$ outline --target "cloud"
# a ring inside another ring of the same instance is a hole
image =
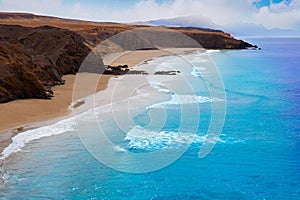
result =
[[[139,0],[126,2],[126,6],[115,6],[116,2],[110,1],[88,1],[44,0],[0,0],[0,7],[2,11],[16,11],[33,12],[38,14],[55,15],[62,17],[102,21],[111,21],[126,22],[145,21],[159,19],[173,18],[181,16],[187,16],[192,15],[209,17],[215,24],[222,25],[245,22],[248,23],[254,23],[263,25],[268,28],[281,28],[296,29],[300,30],[300,0],[284,0],[279,3],[274,3],[274,0],[185,0],[165,0],[161,1],[155,0]],[[257,5],[264,5],[266,6],[260,7]]]
[[[297,26],[300,22],[300,5],[299,1],[294,0],[289,3],[286,1],[284,1],[280,3],[272,3],[269,7],[265,6],[260,8],[258,12],[254,13],[252,18],[253,22],[261,24],[268,28],[275,28],[279,27],[280,28],[293,29],[297,29]]]
[[[1,10],[12,11],[34,12],[37,13],[47,13],[55,11],[55,10],[60,8],[62,4],[62,0],[50,0],[52,1],[44,0],[0,0],[0,2]]]
[[[158,3],[154,0],[140,0],[134,7],[129,10],[112,14],[113,19],[123,19],[123,21],[145,21],[154,19],[171,18],[190,15],[200,15],[209,17],[215,24],[224,25],[240,22],[255,23],[263,25],[268,28],[277,28],[296,29],[297,25],[299,26],[300,22],[300,5],[299,0],[284,0],[279,3],[273,3],[276,1],[270,0],[267,6],[257,7],[255,3],[259,3],[263,0],[243,0],[245,1],[237,0],[179,0],[165,1],[161,3]]]
[[[171,18],[180,16],[195,15],[201,15],[210,17],[215,23],[222,25],[233,21],[238,19],[245,18],[252,12],[253,6],[248,1],[234,0],[179,0],[165,1],[161,3],[157,3],[157,1],[153,0],[142,0],[136,3],[134,7],[129,10],[123,11],[118,11],[117,13],[113,13],[112,17],[115,19],[123,19],[123,21],[152,20],[152,19]]]

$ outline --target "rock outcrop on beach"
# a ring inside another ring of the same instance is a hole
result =
[[[104,72],[103,73],[103,74],[114,75],[123,75],[129,72],[129,70],[128,65],[121,65],[117,66],[107,66]]]
[[[58,85],[64,84],[62,76],[66,74],[75,74],[84,60],[91,50],[105,40],[125,31],[131,31],[137,29],[148,29],[152,27],[113,23],[103,23],[64,19],[53,17],[40,16],[24,13],[0,13],[0,103],[11,101],[17,99],[35,98],[48,99],[52,97],[51,87]],[[162,36],[167,37],[166,32],[172,31],[186,35],[193,39],[203,47],[209,49],[237,49],[254,48],[257,47],[241,40],[237,40],[229,34],[219,31],[209,29],[191,28],[173,28],[167,27],[140,33],[143,35],[147,35],[147,39],[125,34],[115,40],[121,40],[121,43],[113,42],[108,42],[106,46],[104,44],[102,51],[106,52],[120,50],[151,49],[157,49],[157,41],[165,47],[178,47],[186,44],[182,42],[173,46],[172,42],[159,38]],[[117,73],[118,69],[113,69],[112,74],[123,74],[120,67],[120,73]],[[109,73],[109,69],[105,71]]]

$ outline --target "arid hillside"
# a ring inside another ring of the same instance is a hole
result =
[[[124,34],[116,39],[112,39],[114,45],[109,44],[105,52],[117,47],[118,50],[130,50],[163,47],[189,47],[195,44],[186,42],[186,40],[176,40],[176,45],[173,41],[181,34],[193,39],[193,41],[208,49],[243,49],[257,47],[241,40],[237,40],[229,34],[219,31],[207,29],[191,28],[178,28],[138,26],[114,23],[103,23],[75,20],[64,19],[52,17],[38,16],[32,14],[20,13],[0,13],[0,103],[11,101],[16,99],[35,98],[49,99],[52,95],[51,86],[63,84],[62,76],[66,74],[73,74],[77,72],[82,62],[92,49],[107,39],[125,31],[139,30],[134,32],[135,35],[129,34]]]

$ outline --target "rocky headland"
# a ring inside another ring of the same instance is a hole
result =
[[[98,44],[115,35],[122,32],[139,28],[151,28],[146,26],[138,26],[114,23],[101,23],[85,21],[64,19],[52,17],[39,16],[25,13],[0,13],[0,103],[7,102],[18,99],[36,98],[43,99],[50,99],[53,94],[51,88],[56,85],[64,84],[63,75],[77,73],[82,63],[86,57]],[[173,28],[167,27],[164,29],[175,31],[181,33],[190,37],[200,44],[203,48],[210,49],[239,49],[256,48],[258,47],[241,40],[236,39],[227,33],[217,30],[194,28]],[[141,49],[153,49],[157,48],[154,41],[158,40],[157,35],[164,35],[165,31],[163,29],[147,32],[149,40],[142,39],[132,44],[130,36],[125,35],[124,40],[127,41],[126,47],[119,45],[108,46],[104,51],[108,51],[112,49],[130,50]],[[103,73],[117,75],[126,73],[130,73],[125,66],[119,66],[115,67],[108,67]],[[166,42],[165,41],[164,45],[168,47],[179,47]],[[132,74],[144,72],[134,72],[133,70]]]

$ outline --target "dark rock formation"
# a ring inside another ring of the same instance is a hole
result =
[[[84,43],[85,41],[83,37],[71,31],[50,26],[46,26],[33,28],[11,25],[0,25],[0,103],[7,102],[15,99],[36,98],[49,99],[52,95],[51,87],[55,85],[65,84],[61,77],[66,74],[73,74],[77,72],[82,62],[89,52],[89,48]]]
[[[149,28],[149,26],[132,25],[115,23],[104,23],[85,21],[66,19],[59,18],[55,17],[51,17],[34,15],[26,13],[0,13],[0,24],[12,24],[26,26],[30,27],[45,26],[45,25],[57,27],[70,30],[79,34],[84,37],[89,47],[94,47],[98,45],[105,40],[119,33],[129,30],[140,28]],[[209,49],[238,49],[257,48],[257,46],[248,43],[234,38],[231,35],[220,30],[216,30],[203,28],[185,27],[186,28],[174,27],[165,27],[166,31],[168,29],[182,33],[190,37],[199,43],[203,47]],[[143,41],[143,44],[141,48],[138,44],[134,45],[129,49],[156,49],[151,44],[145,45],[148,41]],[[155,41],[162,34],[157,34],[153,40]]]
[[[129,71],[125,74],[132,75],[148,75],[149,73],[145,71],[141,70],[131,70]]]
[[[123,75],[127,73],[129,71],[128,66],[129,65],[120,65],[118,66],[107,66],[104,72],[103,73],[103,74],[114,75]]]
[[[155,75],[176,75],[182,72],[178,71],[158,71],[153,74]]]
[[[215,31],[211,30],[203,31],[203,29],[195,28],[179,28],[175,27],[177,28],[170,28],[172,29],[182,33],[190,37],[199,43],[203,48],[208,49],[246,49],[251,48],[258,49],[258,47],[242,40],[238,40],[229,34],[222,31]]]
[[[106,68],[104,72],[103,73],[103,74],[112,75],[126,75],[124,74],[131,75],[148,75],[149,73],[145,71],[141,70],[132,70],[128,68],[128,65],[119,65],[117,66],[106,66]]]

